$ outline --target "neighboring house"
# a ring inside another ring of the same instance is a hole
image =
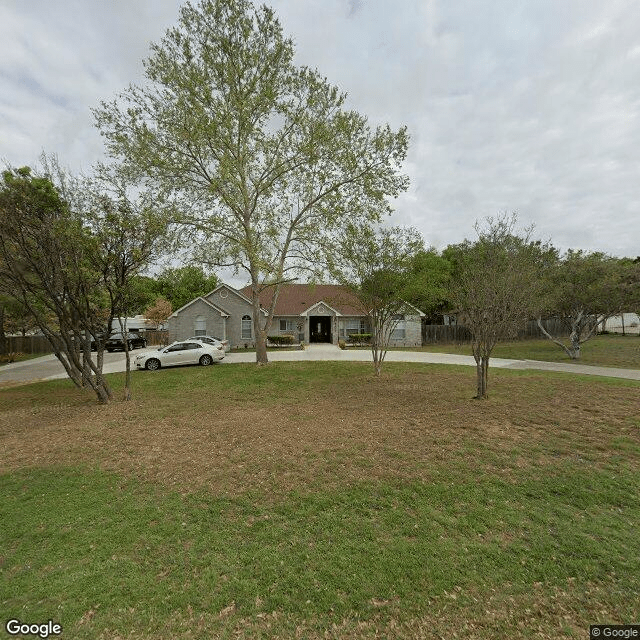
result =
[[[293,335],[296,342],[314,343],[321,342],[337,344],[339,339],[345,339],[352,334],[369,332],[369,321],[358,305],[358,301],[348,289],[339,285],[328,285],[286,284],[281,286],[269,335]],[[239,290],[223,283],[205,296],[198,297],[174,312],[166,322],[170,341],[180,340],[199,335],[209,335],[229,340],[232,347],[255,344],[252,319],[251,288],[247,287]],[[417,346],[421,344],[421,319],[425,314],[408,304],[392,335],[390,346]],[[262,312],[265,317],[274,292],[270,289],[265,291],[261,299]]]

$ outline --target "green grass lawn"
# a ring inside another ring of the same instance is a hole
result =
[[[1,597],[4,619],[61,622],[68,638],[172,639],[177,638],[587,638],[589,624],[637,622],[640,593],[640,448],[639,383],[547,373],[500,371],[491,374],[489,401],[474,401],[474,372],[456,367],[388,363],[378,381],[365,363],[311,362],[183,368],[134,373],[134,400],[102,407],[64,380],[0,390],[0,483]],[[117,388],[123,379],[120,373],[109,378]]]
[[[535,339],[507,342],[497,344],[492,353],[492,357],[511,359],[527,359],[554,362],[562,362],[615,367],[640,369],[640,336],[604,335],[599,335],[584,343],[581,350],[581,358],[577,360],[571,360],[563,350],[548,339]],[[467,344],[460,345],[446,344],[433,344],[413,350],[471,355],[471,347]]]

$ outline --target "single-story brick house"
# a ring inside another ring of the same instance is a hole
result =
[[[281,286],[269,335],[293,335],[295,340],[307,343],[322,342],[337,344],[339,339],[345,339],[352,334],[369,332],[369,322],[352,293],[340,285],[316,284],[286,284]],[[255,344],[252,320],[251,288],[247,286],[239,290],[222,283],[211,292],[193,300],[174,312],[166,323],[170,341],[180,340],[199,335],[210,335],[229,340],[232,347]],[[392,336],[390,346],[416,346],[421,344],[421,319],[425,314],[408,304]],[[270,289],[263,293],[261,304],[265,317],[274,292]]]

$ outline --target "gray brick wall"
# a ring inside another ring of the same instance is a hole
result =
[[[404,340],[400,339],[394,339],[390,340],[389,346],[421,346],[422,342],[421,323],[421,317],[418,315],[411,315],[405,314],[405,336]]]
[[[195,335],[196,325],[196,319],[204,316],[205,322],[206,335],[216,336],[224,339],[227,328],[228,318],[223,317],[219,312],[213,309],[202,300],[198,300],[178,313],[177,316],[171,316],[168,320],[167,325],[169,336],[169,341],[183,340],[191,337]]]
[[[223,286],[206,296],[206,299],[219,307],[229,314],[226,324],[226,334],[225,338],[229,340],[232,347],[244,346],[245,343],[251,346],[255,345],[252,326],[252,339],[246,339],[241,337],[241,320],[244,315],[252,316],[252,311],[251,304],[238,295],[233,289]]]

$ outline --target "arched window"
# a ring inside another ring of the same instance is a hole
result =
[[[201,315],[196,317],[195,321],[194,336],[203,336],[207,335],[206,326],[206,317]]]
[[[252,339],[252,319],[250,315],[243,315],[241,323],[241,339],[248,340]]]

